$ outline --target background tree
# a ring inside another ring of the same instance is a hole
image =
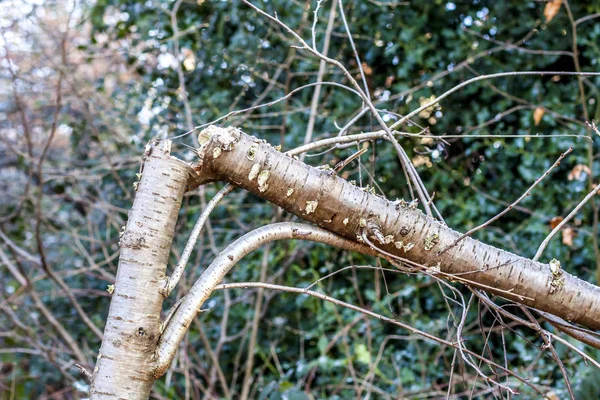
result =
[[[3,292],[4,348],[17,351],[3,356],[6,393],[70,393],[86,384],[72,363],[90,363],[100,342],[94,327],[101,331],[108,304],[106,287],[114,282],[119,230],[124,224],[143,147],[150,138],[175,135],[234,111],[273,101],[309,83],[323,81],[349,84],[340,71],[289,45],[296,44],[287,32],[238,2],[166,3],[99,2],[92,8],[59,4],[19,9],[7,2],[15,17],[3,19],[3,59],[7,118],[2,127],[3,151],[7,154],[2,176],[9,195],[2,218]],[[552,75],[502,78],[466,86],[439,105],[420,113],[401,141],[448,225],[464,232],[490,219],[527,190],[570,146],[574,150],[517,209],[473,235],[480,240],[531,258],[550,230],[592,189],[594,172],[598,170],[598,144],[583,137],[593,135],[584,123],[598,116],[597,79]],[[155,396],[190,397],[248,394],[249,398],[284,396],[345,397],[362,396],[465,396],[484,397],[501,390],[480,380],[453,351],[399,332],[396,327],[296,294],[236,289],[216,293],[184,342],[166,377],[155,385]],[[507,5],[489,2],[405,4],[366,2],[342,4],[361,63],[357,63],[335,2],[322,4],[314,30],[317,47],[347,67],[359,82],[366,81],[371,97],[389,124],[461,82],[479,75],[503,71],[595,71],[598,58],[598,7],[565,3],[552,6],[537,2]],[[366,268],[374,259],[317,245],[292,241],[279,243],[248,256],[228,277],[231,282],[260,281],[304,288],[344,266],[354,266],[318,282],[317,288],[328,295],[408,323],[433,335],[451,339],[456,332],[447,318],[460,311],[430,277],[405,275]],[[350,122],[346,134],[380,129],[359,99],[334,85],[303,88],[277,104],[238,114],[221,123],[237,126],[287,150],[307,142],[336,135]],[[535,331],[497,318],[485,305],[472,306],[463,333],[469,348],[536,381],[545,392],[567,393],[559,367]],[[214,210],[183,278],[169,302],[181,296],[224,246],[254,228],[291,217],[244,191],[234,191]],[[588,203],[543,253],[545,262],[557,257],[567,271],[595,283],[598,269],[598,200]],[[392,146],[380,141],[370,143],[369,152],[339,173],[392,199],[412,197]],[[312,38],[314,3],[269,2],[259,6],[307,38]],[[187,235],[206,202],[221,187],[217,184],[184,198],[170,265],[176,264]],[[566,347],[555,346],[567,370],[577,371],[571,384],[580,397],[595,392],[596,372]],[[305,158],[311,165],[334,165],[358,150],[355,146]],[[195,144],[191,134],[174,143],[175,154],[191,160],[194,155],[178,143]],[[527,393],[531,388],[509,380],[511,387]],[[37,63],[23,43],[39,54]]]

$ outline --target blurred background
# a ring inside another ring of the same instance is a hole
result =
[[[271,105],[240,112],[218,123],[236,127],[288,150],[304,143],[345,133],[367,132],[380,129],[357,96],[333,85],[301,87],[321,80],[349,85],[341,71],[292,46],[297,44],[291,35],[239,1],[60,1],[0,0],[0,399],[84,399],[88,384],[75,364],[93,368],[111,297],[106,288],[114,282],[119,253],[119,230],[125,225],[145,144],[153,137],[174,137],[233,112],[279,100]],[[154,385],[154,399],[239,398],[241,392],[253,399],[440,398],[497,399],[508,395],[480,378],[454,352],[398,328],[313,298],[289,293],[237,289],[216,292],[196,320],[169,372]],[[449,227],[464,232],[488,220],[514,201],[570,147],[574,150],[515,210],[474,235],[479,240],[530,258],[548,233],[591,190],[600,169],[600,139],[584,123],[600,119],[599,78],[547,75],[506,77],[471,84],[416,117],[401,130],[411,134],[400,139]],[[389,124],[462,82],[480,75],[509,71],[600,71],[600,2],[536,1],[343,1],[343,8],[360,60],[355,57],[336,1],[254,0],[255,5],[276,16],[310,43],[315,9],[320,6],[314,31],[317,47],[345,65],[360,83],[366,81],[371,98]],[[449,291],[428,277],[378,271],[374,259],[311,243],[288,241],[249,254],[228,276],[227,282],[266,280],[273,283],[313,289],[407,323],[449,341],[455,336],[458,306],[448,301]],[[526,377],[551,398],[568,398],[560,369],[535,331],[495,317],[487,308],[473,302],[463,334],[467,347]],[[275,220],[296,219],[254,196],[236,189],[215,209],[193,255],[184,279],[166,303],[169,307],[184,293],[219,251],[246,232]],[[541,261],[558,258],[567,271],[597,285],[600,274],[598,223],[600,200],[598,195],[553,240]],[[395,152],[387,142],[373,141],[361,159],[343,170],[342,176],[389,198],[411,198]],[[175,265],[202,207],[223,185],[217,182],[186,195],[177,225],[171,263]],[[578,398],[598,398],[600,373],[570,349],[556,345]],[[332,166],[356,152],[357,147],[307,154],[306,163]],[[524,398],[538,398],[531,388],[493,368],[481,366],[489,376],[520,391]],[[193,162],[196,132],[174,140],[174,155]],[[571,339],[573,344],[595,358],[599,352]]]

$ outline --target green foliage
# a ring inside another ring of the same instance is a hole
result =
[[[115,71],[90,83],[99,94],[106,93],[112,103],[98,106],[91,118],[67,113],[62,121],[74,129],[69,141],[70,163],[94,176],[95,180],[56,178],[32,190],[46,193],[42,208],[50,217],[44,227],[49,260],[62,272],[79,270],[90,263],[73,245],[72,231],[87,239],[80,244],[109,274],[115,274],[118,234],[134,195],[132,185],[144,144],[154,136],[182,134],[188,130],[176,63],[194,62],[183,73],[194,125],[203,125],[232,111],[275,100],[315,80],[320,60],[290,46],[297,44],[290,35],[238,1],[182,1],[177,17],[180,59],[176,60],[171,1],[98,0],[85,11],[91,25],[89,49],[107,50],[117,42],[133,79],[119,81],[112,92],[106,88]],[[521,194],[570,146],[574,152],[515,210],[474,236],[483,241],[531,258],[549,231],[552,218],[566,215],[590,190],[587,173],[569,179],[576,165],[591,165],[596,174],[600,170],[599,137],[591,144],[580,137],[531,137],[537,135],[585,135],[584,112],[600,120],[599,78],[584,78],[585,105],[581,101],[576,77],[524,76],[481,81],[450,95],[431,116],[412,119],[436,136],[450,135],[446,140],[404,137],[399,141],[413,160],[447,225],[464,232],[496,215]],[[538,52],[572,52],[570,22],[564,6],[550,23],[544,22],[542,2],[450,1],[414,1],[402,6],[381,6],[372,1],[344,1],[345,10],[373,99],[390,123],[427,100],[474,76],[506,71],[575,71],[570,55]],[[256,344],[251,397],[265,400],[322,398],[343,399],[370,394],[372,398],[445,396],[453,371],[452,392],[464,399],[474,387],[474,398],[489,398],[486,383],[451,350],[409,332],[305,295],[266,291]],[[454,295],[430,278],[357,268],[347,269],[319,282],[313,289],[395,319],[433,335],[453,340],[461,310]],[[203,396],[201,387],[223,397],[210,354],[197,330],[200,325],[212,349],[219,345],[219,364],[233,394],[241,390],[256,291],[215,292],[185,342],[195,399]],[[564,379],[549,353],[540,354],[541,338],[526,328],[498,328],[500,322],[483,306],[470,305],[463,336],[469,348],[503,365],[505,357],[510,368],[546,390],[567,397]],[[212,245],[205,233],[192,256],[183,288],[166,301],[170,307],[223,247],[249,230],[271,222],[276,208],[238,189],[211,214]],[[346,266],[376,265],[373,259],[309,243],[284,242],[273,245],[268,254],[268,275],[282,285],[305,287]],[[280,102],[224,121],[288,150],[304,142],[314,88],[307,88]],[[360,186],[377,185],[389,199],[411,197],[395,152],[387,142],[374,141],[368,153],[341,173],[344,178],[356,180]],[[565,270],[596,283],[592,207],[587,205],[569,226],[576,234],[571,245],[556,237],[542,259],[560,259]],[[73,386],[47,359],[2,353],[2,362],[12,364],[19,377],[14,398]],[[334,136],[360,109],[363,101],[338,87],[323,86],[315,126],[316,139]],[[89,293],[77,298],[100,327],[108,310],[107,276],[93,271],[65,276],[70,287]],[[99,344],[52,282],[43,278],[34,285],[77,341],[95,351]],[[253,2],[290,26],[309,42],[315,2],[274,0]],[[580,398],[598,398],[597,373],[571,350],[556,345]],[[600,58],[600,25],[596,19],[578,25],[577,43],[582,71],[597,71]],[[184,198],[171,262],[174,266],[203,204],[198,192]],[[360,83],[359,69],[338,14],[328,54],[343,63]],[[32,204],[25,202],[23,211],[1,228],[18,244],[32,249]],[[155,385],[156,394],[165,398],[184,398],[187,389],[181,363]],[[226,279],[231,282],[259,281],[263,250],[248,255]],[[358,150],[351,148],[305,158],[312,165],[334,164]],[[330,2],[320,8],[316,39],[320,49],[324,40]],[[570,3],[575,19],[600,11],[600,5]],[[40,334],[42,345],[54,339],[42,333],[45,322],[30,315],[24,317]],[[375,119],[365,116],[349,132],[378,130]],[[177,143],[195,144],[190,134],[173,144],[178,156],[192,160],[192,154]],[[325,79],[349,85],[339,70],[329,65]],[[537,396],[529,387],[511,378],[509,383],[527,398]],[[506,380],[499,371],[483,366],[484,373],[504,384]],[[13,278],[2,283],[7,296],[19,286]],[[108,168],[105,154],[114,155],[123,168]],[[538,125],[532,114],[537,107],[547,108]],[[216,184],[205,187],[207,200],[221,187]],[[401,129],[414,134],[423,130],[414,123]],[[504,45],[528,37],[519,49]],[[62,154],[53,154],[48,161],[59,166]],[[1,338],[2,347],[18,347],[8,338]],[[16,202],[6,205],[7,214],[17,209]],[[469,291],[456,285],[468,302]],[[18,168],[27,169],[21,155]]]

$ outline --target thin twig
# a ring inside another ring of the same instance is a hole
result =
[[[471,235],[475,232],[489,225],[500,218],[511,210],[517,205],[525,198],[529,196],[531,192],[544,178],[548,176],[553,169],[560,165],[561,161],[570,153],[572,152],[572,148],[570,148],[562,154],[553,165],[529,187],[521,196],[506,208],[502,211],[487,221],[461,235],[456,241],[438,253],[439,257],[457,245],[461,241],[465,238]]]
[[[170,277],[165,280],[165,290],[163,294],[167,296],[173,291],[182,276],[191,255],[196,245],[200,233],[210,214],[220,201],[225,196],[233,190],[234,186],[226,184],[206,205],[193,228],[188,238],[188,240],[179,260]]]
[[[548,75],[583,76],[600,76],[600,72],[578,72],[544,71],[512,71],[508,72],[504,72],[479,76],[465,81],[442,94],[435,99],[412,111],[390,126],[390,130],[398,127],[414,116],[418,114],[422,111],[435,105],[445,98],[466,86],[479,81],[489,79],[493,79],[501,77],[520,76],[528,76],[537,75],[541,76]]]
[[[281,27],[295,38],[301,45],[297,48],[306,50],[316,57],[338,68],[353,86],[369,109],[374,117],[386,133],[393,145],[397,153],[403,167],[416,187],[419,198],[425,209],[425,211],[429,216],[433,216],[431,209],[428,205],[430,198],[423,183],[420,178],[410,159],[393,135],[390,129],[381,117],[372,102],[353,76],[342,63],[337,60],[325,56],[308,45],[304,39],[291,28],[277,18],[270,15],[247,0],[242,0],[244,4],[249,6],[260,14]],[[440,214],[436,211],[438,218],[443,220]]]
[[[221,117],[201,125],[196,126],[181,134],[166,139],[169,140],[173,140],[181,138],[207,126],[212,125],[236,115],[245,113],[263,107],[269,107],[282,101],[286,100],[294,94],[304,89],[319,85],[329,85],[341,88],[349,91],[360,97],[360,93],[357,91],[345,85],[334,82],[316,82],[301,86],[289,92],[288,94],[273,101],[261,104],[244,109],[232,111]]]
[[[567,222],[571,220],[588,201],[595,195],[600,191],[600,183],[570,212],[550,233],[544,240],[541,244],[532,260],[534,261],[538,261],[546,247],[547,247],[550,241],[562,228]]]
[[[310,108],[309,119],[304,141],[305,145],[311,142],[317,115],[317,112],[321,90],[321,85],[317,85],[313,94]],[[322,54],[328,55],[331,38],[331,33],[333,29],[336,12],[336,4],[337,0],[333,0],[331,6],[323,47]],[[323,77],[326,69],[326,64],[325,60],[320,60],[316,81],[318,83],[323,81]],[[312,32],[313,47],[316,51],[316,38],[315,29],[317,21],[317,13],[322,0],[319,0],[315,10],[315,15]],[[304,158],[304,153],[299,157],[302,161]]]
[[[239,283],[232,283],[220,284],[215,287],[216,290],[241,289],[246,289],[252,287],[262,287],[262,288],[282,291],[315,297],[339,306],[344,307],[363,314],[397,326],[410,332],[448,347],[458,348],[458,343],[448,341],[440,338],[401,322],[350,303],[347,303],[321,293],[306,289],[287,286],[258,282],[241,282]],[[545,395],[527,380],[521,377],[512,371],[470,350],[465,349],[466,353],[475,358],[482,360],[491,366],[495,367],[516,378],[543,396]],[[501,385],[500,387],[512,393],[515,393],[511,388]]]
[[[345,30],[354,55],[356,60],[357,64],[361,77],[364,87],[365,93],[370,102],[371,99],[369,89],[366,78],[363,66],[352,36],[350,29],[348,25],[344,10],[344,6],[343,5],[342,0],[339,0],[339,5],[340,13]]]

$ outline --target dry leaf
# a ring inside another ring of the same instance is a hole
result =
[[[395,79],[395,76],[393,75],[391,75],[387,77],[385,81],[385,87],[388,88],[391,86]]]
[[[546,398],[549,400],[559,400],[559,398],[555,391],[551,391],[546,394]]]
[[[533,117],[536,127],[540,122],[545,112],[543,108],[542,107],[538,107],[534,110]]]
[[[428,157],[421,155],[416,155],[412,160],[413,164],[415,167],[419,167],[424,165],[428,168],[432,167],[433,165],[429,157]]]
[[[371,67],[369,66],[364,62],[361,63],[365,75],[372,75],[373,71]]]
[[[575,179],[576,180],[580,180],[581,176],[584,171],[587,175],[591,175],[591,171],[589,167],[587,165],[581,164],[577,164],[571,171],[568,175],[568,180],[571,181]]]
[[[562,222],[564,218],[562,216],[558,216],[552,218],[549,223],[550,229],[553,229],[557,227],[560,222]]]
[[[570,227],[566,227],[562,232],[562,243],[567,246],[572,247],[573,243],[573,240],[576,235],[574,229]]]
[[[551,0],[546,3],[546,5],[544,9],[544,14],[547,23],[551,21],[556,15],[560,9],[560,8],[562,4],[562,0]]]

